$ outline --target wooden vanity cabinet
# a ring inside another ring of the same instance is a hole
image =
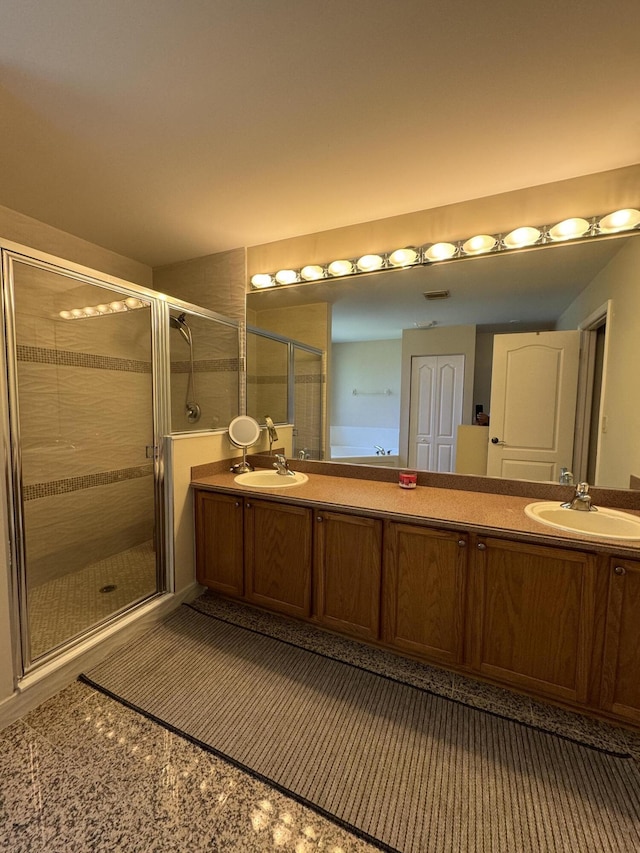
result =
[[[474,669],[485,676],[550,697],[576,704],[588,702],[589,677],[595,609],[595,558],[588,554],[567,549],[534,545],[491,538],[480,538],[474,550],[472,604],[473,627],[470,636],[469,656]]]
[[[311,614],[311,559],[312,521],[311,510],[296,506],[259,499],[244,499],[244,542],[245,596],[247,600],[261,606],[293,616],[309,618]]]
[[[385,549],[383,595],[383,639],[397,649],[442,664],[459,665],[463,658],[468,536],[456,532],[444,531],[405,523],[387,522],[385,530]]]
[[[314,516],[314,614],[317,621],[332,629],[364,639],[377,640],[380,635],[380,595],[382,552],[382,522],[371,518],[328,511],[317,511]]]
[[[240,497],[212,492],[197,490],[195,494],[196,575],[197,581],[204,586],[228,596],[239,597],[244,596],[244,584],[243,503]]]
[[[640,562],[612,559],[609,564],[610,571],[600,703],[603,709],[629,721],[640,724]]]

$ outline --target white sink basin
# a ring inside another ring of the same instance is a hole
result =
[[[598,507],[597,512],[589,512],[573,510],[562,507],[558,502],[548,501],[531,503],[525,507],[525,514],[536,521],[549,526],[576,533],[612,539],[640,540],[640,517],[616,510]]]
[[[233,480],[240,485],[261,488],[286,488],[303,484],[307,482],[309,478],[305,473],[294,473],[287,475],[280,475],[274,470],[255,470],[257,471],[248,472],[237,475]]]

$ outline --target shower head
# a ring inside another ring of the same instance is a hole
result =
[[[185,319],[185,313],[183,313],[177,317],[171,316],[169,317],[170,327],[177,329],[185,340],[188,345],[191,346],[191,331]]]

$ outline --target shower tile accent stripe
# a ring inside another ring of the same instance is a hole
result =
[[[206,359],[194,361],[194,372],[238,372],[240,369],[240,359],[230,358],[232,359]],[[175,373],[189,373],[191,368],[189,361],[171,361],[171,371]]]
[[[286,374],[280,374],[278,375],[257,375],[247,377],[247,382],[259,385],[278,384],[286,384],[288,381]],[[294,378],[294,384],[322,384],[327,380],[324,374],[310,375],[296,375]]]
[[[318,374],[301,374],[294,377],[295,384],[322,384],[325,380],[325,376]]]
[[[147,361],[92,354],[88,353],[22,345],[17,345],[16,351],[18,361],[55,365],[140,373],[151,373],[151,362]]]
[[[23,486],[23,501],[29,501],[64,494],[81,490],[140,478],[153,475],[153,464],[144,464],[146,465],[114,470],[27,485]]]

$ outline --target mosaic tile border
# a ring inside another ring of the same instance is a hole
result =
[[[325,375],[319,374],[305,374],[303,375],[298,375],[294,377],[294,384],[324,384],[326,378]]]
[[[63,366],[141,373],[152,373],[152,363],[146,361],[71,351],[22,345],[17,345],[16,352],[18,361]]]
[[[240,372],[240,360],[236,358],[227,358],[225,359],[206,359],[194,361],[194,370],[196,373],[203,372]],[[190,372],[191,366],[189,361],[171,361],[171,373],[177,373]]]
[[[249,385],[253,384],[258,385],[287,384],[289,378],[285,375],[270,375],[248,376],[246,381]],[[294,377],[294,384],[324,384],[326,381],[326,374],[302,374]]]
[[[113,470],[27,485],[23,486],[23,498],[25,502],[42,498],[56,496],[99,486],[137,479],[148,476],[153,476],[153,464]]]

